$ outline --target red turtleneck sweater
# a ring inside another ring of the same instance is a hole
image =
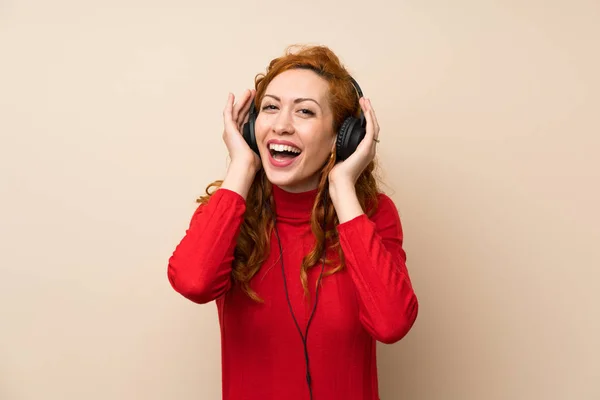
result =
[[[290,311],[284,288],[277,237],[272,234],[269,258],[252,280],[252,286],[265,303],[257,303],[247,297],[231,279],[231,268],[236,240],[245,210],[245,201],[238,193],[225,189],[218,189],[206,205],[201,205],[192,216],[189,228],[169,259],[168,278],[173,288],[188,299],[201,304],[216,300],[221,332],[222,360],[222,387],[224,400],[309,400],[303,343]],[[406,267],[401,223],[395,206],[389,197],[380,193],[378,209],[370,219],[364,214],[337,226],[341,247],[345,257],[346,269],[322,279],[316,310],[310,325],[307,341],[313,400],[379,400],[376,357],[376,342],[393,343],[404,337],[411,328],[417,316],[418,304]],[[315,240],[310,229],[310,214],[317,190],[292,195],[273,185],[278,230],[281,239],[286,280],[292,309],[303,333],[313,307],[315,284],[321,269],[320,265],[309,270],[310,303],[305,299],[299,276],[302,257],[312,249]],[[336,251],[331,251],[327,257],[337,259]]]

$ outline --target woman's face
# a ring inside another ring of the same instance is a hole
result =
[[[301,69],[293,69],[281,73],[272,80],[267,87],[261,103],[257,104],[258,114],[255,125],[256,138],[264,170],[270,182],[289,192],[301,192],[314,189],[318,186],[319,172],[331,153],[335,140],[333,129],[333,115],[328,101],[329,89],[328,82],[311,70]]]

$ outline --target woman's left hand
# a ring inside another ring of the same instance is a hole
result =
[[[364,137],[353,154],[345,160],[335,165],[329,174],[329,180],[330,186],[349,186],[354,187],[360,175],[370,162],[374,159],[376,152],[376,146],[379,140],[379,133],[380,129],[372,106],[370,100],[363,97],[358,100],[365,116],[366,122],[366,133]]]

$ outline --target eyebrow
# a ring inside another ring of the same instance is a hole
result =
[[[311,98],[298,98],[294,99],[294,104],[300,103],[306,101],[311,101],[315,103],[320,107],[321,107],[319,103],[315,100]],[[263,95],[266,97],[270,97],[278,101],[280,101],[282,100],[278,97],[274,95],[268,94]]]

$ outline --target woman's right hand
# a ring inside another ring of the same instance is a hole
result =
[[[238,102],[234,104],[235,98],[233,94],[229,93],[226,105],[223,111],[224,125],[223,139],[228,150],[232,164],[243,166],[255,172],[261,167],[261,162],[259,157],[249,146],[244,139],[241,133],[244,125],[248,120],[250,106],[256,92],[247,88],[241,96]]]
[[[229,153],[231,159],[226,176],[220,187],[236,192],[246,199],[255,176],[262,165],[259,157],[248,145],[242,135],[243,124],[247,122],[251,103],[255,95],[255,90],[246,90],[242,95],[239,102],[234,105],[235,96],[229,92],[227,103],[223,112],[224,122],[224,127],[223,138]]]

